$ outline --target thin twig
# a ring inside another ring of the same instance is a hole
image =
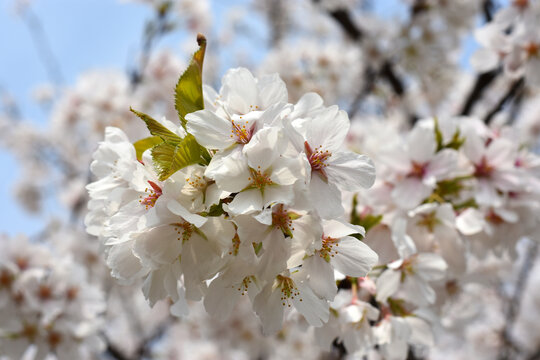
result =
[[[487,88],[495,79],[501,71],[500,69],[495,69],[497,70],[493,70],[479,74],[476,79],[475,83],[468,96],[460,113],[461,115],[465,116],[470,114],[474,106],[481,98],[484,92]]]
[[[493,16],[496,10],[496,6],[492,0],[484,0],[482,4],[482,9],[484,16],[486,22],[490,22],[493,20]]]
[[[107,340],[106,354],[115,359],[120,360],[132,360],[127,356],[119,349],[108,341]]]
[[[465,116],[470,114],[474,106],[481,98],[483,94],[487,87],[491,85],[497,76],[501,73],[501,69],[500,68],[478,74],[475,83],[468,96],[460,113],[461,115]],[[484,0],[482,4],[482,9],[485,23],[491,22],[493,18],[493,15],[497,9],[497,7],[493,1],[494,0]]]
[[[328,10],[327,12],[337,23],[342,29],[345,34],[352,40],[360,44],[364,37],[364,33],[360,27],[355,23],[349,10],[344,8],[335,8],[337,9]],[[395,71],[393,63],[388,59],[386,59],[379,70],[372,79],[367,79],[369,88],[372,88],[372,84],[379,78],[385,79],[389,84],[395,94],[402,98],[405,92],[405,88],[403,80],[398,75]],[[366,95],[365,91],[366,87],[363,87],[353,102],[351,109],[355,113],[362,97]],[[312,0],[316,5],[321,0]],[[412,118],[416,118],[414,115]]]
[[[155,18],[148,22],[145,27],[142,40],[142,46],[140,60],[138,67],[129,71],[132,85],[134,88],[138,86],[142,80],[144,75],[144,72],[149,62],[153,49],[159,40],[168,32],[172,30],[172,23],[169,21],[168,16],[172,5],[170,2],[166,2],[156,9],[156,14]]]
[[[524,78],[522,78],[515,80],[508,90],[506,94],[502,97],[492,110],[486,115],[484,119],[484,123],[489,124],[494,116],[500,111],[502,110],[505,105],[513,99],[521,92],[524,85]]]

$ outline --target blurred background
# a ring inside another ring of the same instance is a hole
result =
[[[462,0],[212,0],[0,0],[0,197],[3,201],[0,220],[0,232],[11,238],[22,233],[30,237],[30,242],[51,241],[59,255],[68,253],[86,268],[106,294],[107,310],[104,334],[107,359],[157,358],[161,359],[192,358],[196,352],[200,359],[315,358],[321,354],[299,326],[270,339],[263,338],[251,309],[239,310],[229,322],[211,323],[201,306],[194,308],[190,321],[180,325],[169,316],[167,304],[159,304],[151,311],[140,292],[140,283],[120,288],[109,276],[96,240],[85,233],[84,219],[88,197],[85,186],[93,180],[88,167],[107,126],[119,126],[133,142],[146,136],[144,127],[129,110],[130,106],[158,118],[177,119],[173,104],[173,88],[197,47],[196,34],[203,33],[208,41],[202,81],[218,90],[227,68],[245,66],[257,76],[277,72],[287,85],[291,104],[307,92],[317,92],[328,106],[334,104],[347,111],[351,120],[351,144],[362,144],[359,150],[372,156],[388,134],[393,138],[407,131],[425,117],[475,116],[496,131],[508,123],[530,149],[537,150],[540,131],[540,94],[537,88],[519,79],[504,76],[500,66],[490,70],[478,55],[480,46],[474,31],[492,20],[498,11],[520,1]],[[473,289],[450,309],[465,310],[446,322],[457,328],[473,317],[465,304],[474,303],[490,314],[458,334],[472,340],[463,345],[460,336],[441,336],[440,346],[424,357],[441,359],[502,358],[535,359],[540,342],[540,334],[537,330],[539,266],[533,267],[537,249],[525,241],[499,259],[482,263],[481,275],[487,277],[486,283]],[[507,339],[505,323],[516,321],[519,349]],[[526,311],[511,310],[515,294],[524,292]],[[534,274],[527,292],[523,289],[529,271]],[[336,343],[334,358],[343,358]],[[185,338],[181,349],[176,347],[179,338]],[[264,342],[264,346],[252,347],[253,342]]]

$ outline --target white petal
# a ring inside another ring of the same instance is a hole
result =
[[[258,82],[259,96],[260,104],[264,110],[269,107],[278,102],[287,103],[288,101],[288,95],[285,83],[281,79],[278,74],[273,74],[261,77]]]
[[[540,58],[537,56],[529,59],[528,62],[525,67],[525,77],[527,82],[534,86],[539,87],[540,87]]]
[[[302,270],[309,274],[309,285],[318,296],[326,299],[332,302],[337,292],[337,288],[332,267],[327,261],[316,255],[305,259],[302,266]]]
[[[243,151],[248,160],[248,164],[251,168],[264,170],[268,169],[273,162],[281,155],[287,145],[285,137],[280,129],[276,127],[268,127],[260,130],[255,134],[248,144],[244,146]]]
[[[237,68],[235,69],[230,69],[224,76],[222,81],[223,85],[221,90],[221,94],[224,101],[233,112],[240,114],[246,114],[254,109],[255,106],[258,105],[258,91],[256,81],[255,79],[249,70],[245,68]]]
[[[212,316],[220,320],[224,320],[228,318],[239,299],[240,293],[234,285],[224,284],[222,279],[217,278],[212,281],[204,298],[204,305],[207,312]]]
[[[234,215],[247,214],[262,210],[263,206],[262,199],[262,195],[259,189],[248,189],[237,194],[232,202],[227,205],[227,211]]]
[[[433,332],[431,328],[428,323],[424,320],[415,316],[405,317],[405,320],[408,324],[412,332],[408,341],[413,344],[418,345],[429,347],[434,346],[434,341]]]
[[[407,221],[403,218],[396,218],[392,225],[392,233],[391,237],[395,247],[400,255],[401,259],[405,259],[411,256],[417,252],[416,246],[413,241],[411,237],[406,233],[407,225]]]
[[[151,271],[146,278],[142,286],[142,290],[151,307],[153,307],[157,301],[164,299],[168,296],[168,294],[164,285],[165,269],[156,269],[158,270]]]
[[[431,186],[425,185],[422,181],[417,178],[406,178],[401,181],[397,183],[392,191],[392,196],[395,202],[403,209],[411,209],[417,206],[425,199],[430,195],[433,189]]]
[[[236,148],[231,151],[220,154],[215,154],[205,172],[205,176],[215,180],[220,190],[230,192],[239,192],[248,186],[251,182],[249,169],[247,159],[243,154],[240,148]]]
[[[323,220],[323,224],[324,232],[325,236],[328,236],[334,238],[341,238],[348,235],[355,234],[359,234],[363,236],[365,235],[365,230],[362,226],[355,225],[339,220]]]
[[[476,71],[481,73],[489,71],[496,68],[500,61],[500,57],[496,52],[491,49],[485,48],[478,49],[471,57],[470,60],[471,65]]]
[[[468,208],[461,213],[456,219],[456,227],[462,234],[467,235],[472,235],[481,232],[483,228],[484,224],[484,219],[481,212],[473,208]]]
[[[111,275],[116,278],[126,281],[131,281],[143,275],[147,270],[142,267],[138,258],[133,254],[131,246],[132,246],[132,242],[128,241],[123,243],[118,244],[111,247],[107,255],[107,264],[111,269]]]
[[[429,285],[426,281],[419,277],[413,275],[406,277],[403,285],[404,291],[404,295],[409,302],[416,304],[421,307],[422,306],[426,306],[435,302],[436,298],[436,294],[434,290]]]
[[[301,133],[303,133],[308,144],[314,149],[321,146],[323,151],[327,150],[333,153],[339,150],[342,146],[349,129],[350,125],[348,117],[344,111],[339,111],[336,105],[331,107],[324,109],[313,118],[307,119],[302,125]]]
[[[442,279],[445,275],[447,267],[446,263],[442,257],[436,254],[432,253],[419,253],[416,257],[414,268],[418,276],[427,281],[431,281],[438,280]]]
[[[173,213],[182,217],[183,219],[197,227],[201,227],[208,219],[198,215],[190,212],[176,200],[173,199],[167,202],[167,208]]]
[[[378,260],[378,256],[371,248],[361,241],[353,237],[347,236],[339,241],[339,246],[333,248],[338,252],[331,260],[331,263],[337,270],[346,275],[356,277],[364,277],[376,264]]]
[[[272,292],[272,284],[268,284],[255,298],[253,304],[253,308],[261,320],[263,327],[263,333],[266,335],[272,335],[278,332],[282,328],[283,314],[284,307],[280,298],[282,293],[278,290]]]
[[[452,176],[456,169],[458,164],[458,155],[457,151],[450,149],[444,149],[436,154],[430,161],[427,167],[426,172],[428,174],[435,177],[438,181],[439,180],[447,179]]]
[[[302,157],[294,158],[285,158],[283,157],[274,163],[270,176],[273,182],[277,184],[284,185],[291,185],[299,180],[305,182],[306,180],[306,176],[303,158]]]
[[[262,203],[263,207],[269,206],[278,203],[289,205],[293,203],[294,197],[293,186],[276,186],[272,185],[270,186],[266,186],[262,197]]]
[[[327,301],[316,296],[313,292],[310,287],[303,283],[295,281],[296,286],[300,294],[299,296],[295,296],[292,301],[296,309],[304,316],[306,320],[311,326],[318,327],[322,326],[326,322],[328,321],[329,315],[329,306]]]
[[[134,236],[135,242],[134,240],[133,252],[141,261],[141,263],[149,267],[157,268],[164,264],[169,264],[176,260],[180,254],[182,246],[182,241],[178,239],[179,236],[173,226],[165,225],[164,226],[156,227],[140,233]]]
[[[500,138],[492,141],[489,146],[486,150],[486,160],[488,160],[488,164],[498,167],[513,166],[517,156],[516,146],[510,141],[506,139]]]
[[[313,208],[317,210],[318,214],[323,218],[327,219],[339,217],[343,214],[344,210],[341,201],[341,193],[334,184],[330,184],[324,181],[318,174],[314,174],[309,185],[309,193],[308,195],[311,201]]]
[[[396,293],[399,288],[400,280],[401,276],[401,272],[388,269],[380,275],[376,282],[377,288],[377,293],[376,297],[377,301],[381,302],[385,302],[389,297]]]
[[[437,146],[435,138],[435,134],[433,130],[428,128],[420,127],[415,127],[409,134],[407,140],[410,159],[420,164],[427,163],[433,156],[436,150]]]
[[[324,170],[328,176],[329,181],[333,182],[341,189],[347,191],[358,191],[364,188],[368,188],[372,186],[375,180],[375,168],[372,161],[367,156],[358,154],[351,152],[338,152],[332,154],[328,161],[328,165]]]
[[[210,149],[219,149],[219,150],[227,148],[236,142],[236,139],[233,134],[231,121],[220,117],[210,110],[200,110],[186,115],[187,125],[186,125],[188,132],[192,134],[196,139],[198,143]]]
[[[293,119],[306,117],[308,115],[314,110],[318,110],[322,109],[323,105],[323,100],[320,95],[312,92],[311,93],[307,93],[302,96],[298,102],[294,105],[294,109],[290,116]]]

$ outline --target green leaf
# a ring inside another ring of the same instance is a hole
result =
[[[456,129],[451,140],[446,144],[443,143],[443,136],[439,126],[438,120],[436,117],[434,120],[435,127],[434,125],[435,136],[437,144],[437,152],[442,150],[448,148],[456,150],[459,150],[464,143],[466,138],[461,137],[460,130]]]
[[[142,159],[142,155],[146,150],[151,148],[155,146],[156,145],[163,143],[163,139],[161,137],[157,136],[152,136],[137,141],[133,144],[135,148],[136,152],[136,156],[139,161],[143,160]]]
[[[405,308],[405,301],[401,299],[398,299],[388,298],[387,301],[391,311],[393,315],[401,317],[411,316],[413,314]]]
[[[257,242],[253,242],[252,244],[256,255],[258,255],[262,248],[262,242],[256,243]]]
[[[151,134],[155,136],[159,136],[163,141],[174,145],[178,144],[184,140],[173,132],[168,129],[150,116],[141,112],[139,112],[131,108],[130,107],[130,111],[132,112],[145,122],[147,127]]]
[[[383,215],[375,215],[371,214],[363,215],[357,213],[356,209],[358,202],[357,195],[355,194],[352,201],[351,224],[358,225],[362,226],[365,230],[366,233],[372,228],[381,222]],[[352,234],[351,236],[355,237],[361,240],[363,237],[359,234]]]
[[[202,161],[201,148],[193,136],[189,134],[177,144],[173,144],[165,142],[161,144],[157,145],[152,148],[152,155],[159,180],[163,181],[179,170],[190,165],[199,163]]]
[[[225,214],[225,212],[222,207],[223,202],[221,199],[220,202],[217,204],[213,204],[209,209],[207,212],[204,212],[200,213],[201,216],[208,217],[208,216],[213,217],[218,217],[224,214]]]
[[[202,34],[198,34],[197,39],[199,48],[194,54],[188,67],[180,77],[175,90],[175,107],[178,113],[182,126],[186,129],[186,123],[185,116],[190,113],[200,110],[204,108],[204,104],[202,88],[202,71],[206,45],[206,39]]]
[[[434,119],[434,127],[435,137],[437,144],[437,152],[443,149],[444,148],[443,141],[443,136],[438,123],[438,119],[436,116]]]

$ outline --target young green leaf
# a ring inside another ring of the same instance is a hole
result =
[[[173,144],[165,142],[161,144],[157,145],[152,148],[152,156],[159,180],[163,181],[179,170],[190,165],[199,163],[202,161],[201,148],[192,135],[188,135],[177,144]]]
[[[159,136],[163,141],[174,145],[179,143],[183,140],[178,135],[168,129],[150,116],[141,112],[139,112],[131,108],[130,107],[130,111],[132,112],[145,122],[150,133],[155,136]]]
[[[162,138],[158,136],[151,136],[137,141],[133,144],[135,148],[137,160],[141,161],[142,159],[142,155],[146,150],[164,142]]]
[[[199,48],[194,54],[188,67],[178,80],[175,91],[175,107],[178,113],[182,125],[185,129],[186,125],[185,115],[204,108],[204,104],[202,88],[202,71],[206,45],[206,39],[202,34],[198,34],[197,39]]]

